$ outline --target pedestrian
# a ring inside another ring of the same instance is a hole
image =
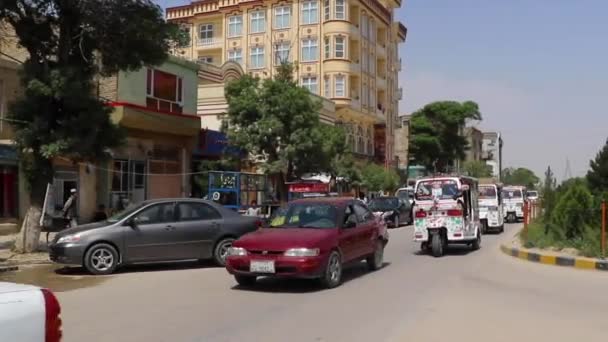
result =
[[[104,204],[100,204],[98,207],[98,209],[94,216],[94,222],[99,222],[107,220],[107,216]]]
[[[252,199],[250,207],[247,210],[245,214],[247,216],[254,216],[259,217],[261,214],[261,210],[257,205],[257,201]]]
[[[77,221],[76,212],[77,190],[73,188],[70,191],[71,195],[70,196],[65,203],[62,212],[63,218],[67,220],[69,227],[74,227],[78,225]]]

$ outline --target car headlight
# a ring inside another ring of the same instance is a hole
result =
[[[295,257],[307,257],[318,256],[320,252],[321,251],[317,248],[312,249],[306,248],[295,248],[291,249],[288,249],[284,254],[284,256]]]
[[[382,215],[383,218],[385,218],[390,216],[394,213],[392,212],[384,212]]]
[[[79,234],[76,234],[72,235],[68,235],[61,237],[57,240],[57,244],[64,243],[74,243],[79,241],[81,237]]]
[[[227,255],[230,256],[246,256],[247,254],[247,250],[243,248],[239,247],[230,247],[227,252]]]

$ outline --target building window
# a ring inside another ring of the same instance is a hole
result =
[[[228,52],[228,61],[232,61],[237,63],[242,64],[243,60],[242,59],[242,50],[240,49],[236,49]]]
[[[338,58],[345,58],[345,39],[344,37],[336,36],[334,41],[335,47],[334,46],[335,52],[335,57]]]
[[[317,60],[318,52],[318,44],[316,39],[304,39],[302,42],[302,61],[305,62],[313,61]]]
[[[213,24],[201,24],[199,27],[199,38],[202,42],[206,39],[212,39],[213,37]]]
[[[370,74],[375,75],[376,67],[376,61],[374,57],[375,56],[370,56],[369,62],[369,66]]]
[[[338,97],[345,97],[345,77],[342,75],[336,75],[334,84],[335,90],[335,96]]]
[[[197,59],[199,63],[203,63],[212,64],[213,62],[213,57],[211,56],[199,56]]]
[[[370,98],[370,102],[369,105],[371,109],[377,108],[376,107],[376,96],[375,91],[371,90],[369,94]]]
[[[324,20],[330,20],[330,1],[328,0],[324,0]]]
[[[314,24],[318,22],[318,3],[315,1],[307,1],[302,3],[302,24]]]
[[[361,35],[362,33],[363,37],[367,37],[368,29],[368,19],[366,15],[362,13],[361,18]]]
[[[243,19],[241,15],[237,15],[239,16],[233,16],[229,17],[228,22],[228,37],[236,37],[242,35],[243,21]]]
[[[280,29],[289,28],[290,26],[291,11],[291,7],[287,6],[283,6],[275,8],[275,20],[274,24],[276,29]]]
[[[255,47],[251,49],[251,57],[250,55],[251,63],[251,68],[263,68],[265,67],[264,54],[264,48],[262,47]]]
[[[362,87],[361,101],[363,106],[367,106],[368,104],[368,100],[369,92],[367,84],[363,84]]]
[[[302,80],[302,87],[307,89],[312,93],[317,94],[318,89],[317,84],[317,78],[315,77],[304,77]]]
[[[185,24],[181,24],[179,27],[180,32],[189,38],[188,39],[187,45],[183,46],[185,47],[187,47],[191,46],[192,39],[191,26],[192,25]]]
[[[341,20],[345,19],[345,0],[335,0],[335,19],[341,19]]]
[[[146,87],[147,101],[147,107],[155,110],[176,113],[182,113],[183,95],[183,80],[181,77],[158,70],[154,69],[147,69]]]
[[[369,31],[367,36],[371,41],[375,42],[376,33],[375,29],[376,27],[374,19],[369,21],[369,25],[368,27]]]
[[[329,77],[325,77],[324,80],[324,97],[329,98],[331,97],[331,86],[330,79]]]
[[[275,46],[275,64],[279,65],[283,63],[284,62],[288,62],[289,60],[290,48],[290,44],[287,42],[283,42],[278,44]]]
[[[324,40],[324,54],[326,59],[329,59],[330,57],[330,39],[329,37],[325,37]]]
[[[251,33],[258,33],[265,32],[265,12],[261,11],[257,11],[250,14],[251,22],[250,34]]]
[[[367,51],[363,50],[365,51],[362,51],[362,62],[361,67],[363,72],[367,72],[368,70],[368,58]]]

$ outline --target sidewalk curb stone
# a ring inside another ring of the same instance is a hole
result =
[[[531,262],[535,262],[548,265],[552,265],[582,269],[604,271],[608,271],[608,260],[595,260],[586,258],[568,257],[540,254],[542,253],[532,252],[523,248],[517,248],[509,247],[501,243],[500,250],[507,255]]]

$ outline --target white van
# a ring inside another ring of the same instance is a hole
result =
[[[485,233],[490,230],[501,232],[504,232],[504,216],[502,194],[502,186],[498,184],[479,184],[479,209],[480,219],[482,226],[482,232]]]
[[[526,199],[526,188],[523,186],[509,186],[502,189],[504,206],[503,211],[504,217],[506,221],[510,223],[517,222],[524,219],[524,203]]]

